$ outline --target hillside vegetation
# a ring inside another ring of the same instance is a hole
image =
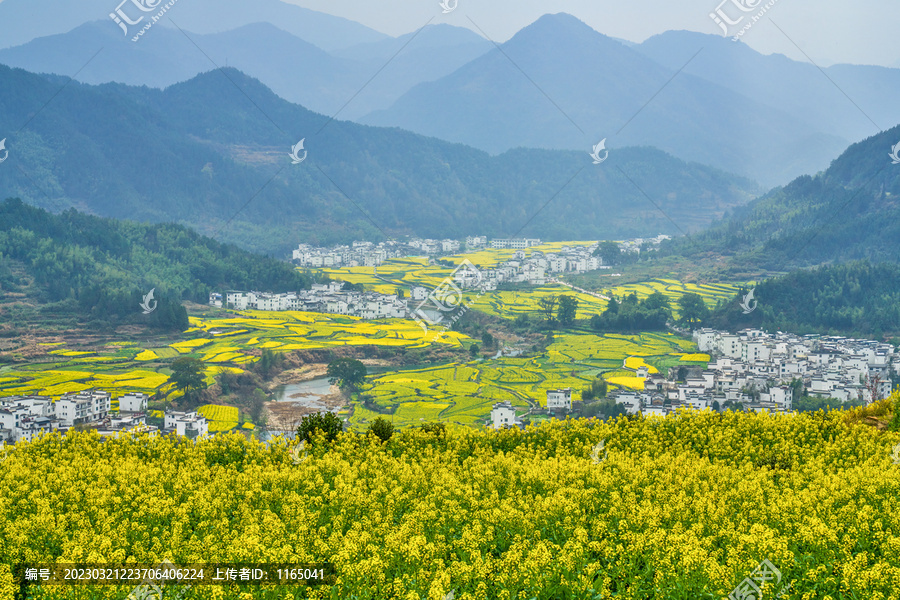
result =
[[[182,300],[206,303],[211,289],[262,289],[268,291],[284,291],[309,288],[314,278],[297,271],[287,264],[214,241],[182,226],[170,224],[147,225],[88,216],[73,210],[55,215],[11,199],[0,204],[0,297],[9,303],[25,296],[50,314],[69,313],[82,322],[104,327],[125,324],[142,324],[159,329],[184,330],[189,326]],[[155,290],[156,311],[144,316],[139,305],[151,288]]]
[[[863,336],[879,339],[886,335],[900,335],[900,265],[893,263],[870,264],[867,260],[803,270],[795,270],[788,274],[766,280],[756,285],[750,307],[757,306],[750,314],[745,314],[739,303],[748,290],[742,290],[729,302],[720,302],[704,325],[734,331],[748,327],[760,328],[770,331],[788,331],[801,334],[814,333]]]
[[[813,176],[805,175],[735,211],[733,215],[704,232],[663,245],[663,254],[680,254],[698,260],[712,253],[730,257],[733,270],[740,270],[749,266],[776,271],[830,262],[866,259],[875,262],[897,262],[900,257],[900,165],[893,164],[888,154],[900,138],[900,125],[851,146],[824,172]]]
[[[67,82],[64,78],[41,76],[0,65],[0,131],[23,131],[7,138],[8,160],[0,171],[0,193],[55,211],[72,207],[101,216],[148,222],[177,222],[249,249],[285,256],[298,242],[323,243],[412,234],[424,237],[512,236],[530,223],[523,235],[560,239],[635,237],[650,231],[676,234],[679,230],[642,195],[642,190],[684,229],[696,230],[751,199],[757,190],[754,183],[712,168],[686,163],[657,149],[621,148],[600,168],[594,168],[586,151],[514,150],[496,157],[472,148],[393,129],[368,127],[328,118],[281,99],[261,83],[233,69],[210,72],[162,90],[113,84],[94,86]],[[303,138],[308,157],[304,164],[292,165],[288,153]],[[552,209],[542,210],[552,198]]]
[[[387,442],[344,432],[330,445],[321,436],[295,452],[283,439],[267,447],[232,434],[194,442],[163,437],[100,441],[94,434],[55,435],[7,449],[0,470],[0,563],[101,561],[171,562],[334,562],[339,577],[333,587],[269,590],[197,586],[185,598],[443,599],[452,591],[458,600],[533,598],[543,600],[599,598],[695,600],[724,598],[767,559],[781,574],[763,589],[767,599],[790,585],[786,598],[889,599],[900,589],[900,467],[893,449],[900,435],[849,422],[847,412],[779,415],[704,412],[660,418],[554,422],[523,432],[413,430],[397,433]],[[56,587],[30,591],[45,599],[122,598],[129,589]]]

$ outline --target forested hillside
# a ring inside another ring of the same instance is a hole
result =
[[[815,265],[826,262],[865,259],[876,261],[900,261],[900,164],[893,164],[889,155],[894,145],[900,142],[900,125],[849,147],[825,172],[814,176],[802,176],[783,188],[777,188],[706,231],[669,244],[663,251],[682,253],[690,257],[711,252],[731,257],[734,265],[749,265],[782,272],[796,266]]]
[[[711,168],[684,162],[653,148],[617,148],[602,165],[592,165],[589,143],[582,152],[519,149],[494,157],[482,151],[397,130],[334,121],[279,98],[259,82],[233,69],[211,72],[161,91],[114,84],[92,86],[0,67],[0,131],[22,132],[7,136],[9,156],[0,169],[0,197],[19,197],[28,203],[57,211],[72,207],[101,216],[149,222],[177,222],[245,248],[284,256],[300,242],[323,243],[409,234],[438,238],[472,235],[506,236],[518,234],[557,240],[615,238],[698,230],[733,207],[749,202],[758,188],[749,181]],[[302,164],[293,165],[288,152],[303,138],[308,156]]]
[[[826,333],[877,338],[900,335],[900,265],[893,263],[872,264],[864,261],[793,271],[786,275],[766,280],[755,287],[753,300],[747,308],[757,307],[747,315],[739,304],[747,289],[730,302],[722,304],[715,309],[706,324],[713,327],[734,331],[747,327],[756,327],[771,331],[786,331],[798,333]]]
[[[73,210],[55,215],[11,199],[0,204],[0,293],[7,302],[24,293],[39,304],[52,303],[52,310],[74,313],[80,320],[102,326],[135,323],[163,329],[184,329],[188,327],[187,315],[180,301],[189,300],[205,303],[211,290],[227,288],[284,291],[308,288],[313,280],[284,262],[250,253],[234,246],[222,244],[179,225],[167,224],[148,225],[88,216]],[[139,305],[152,288],[158,305],[152,313],[144,315]]]

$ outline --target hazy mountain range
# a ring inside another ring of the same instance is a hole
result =
[[[800,174],[820,171],[851,141],[879,131],[814,66],[797,64],[782,57],[765,57],[740,44],[710,35],[672,33],[630,48],[599,33],[570,15],[546,15],[502,45],[502,51],[492,51],[437,81],[419,84],[390,107],[361,119],[366,123],[395,126],[497,152],[513,147],[578,148],[608,136],[611,146],[639,144],[653,145],[677,156],[741,173],[766,185],[781,184]],[[866,109],[886,127],[900,122],[900,71],[865,67],[832,67],[848,92],[866,97]]]
[[[268,22],[325,50],[336,50],[360,44],[381,41],[390,37],[353,21],[311,10],[277,0],[255,0],[248,2],[241,0],[180,0],[167,12],[159,23],[164,27],[172,27],[172,22],[188,31],[200,34],[225,32],[253,23]],[[118,0],[3,0],[0,4],[0,48],[17,46],[38,38],[67,32],[87,22],[103,20],[123,37],[123,33],[108,16],[116,10]],[[154,15],[154,11],[143,13],[126,0],[120,5],[133,21],[141,14]],[[153,7],[165,4],[162,0],[139,0],[144,6]]]
[[[37,39],[21,46],[0,50],[0,63],[40,73],[76,74],[79,81],[95,84],[113,82],[164,88],[218,67],[232,66],[256,77],[283,98],[325,114],[351,118],[390,106],[404,93],[419,83],[447,75],[493,46],[469,30],[445,25],[434,25],[408,36],[355,45],[333,54],[270,23],[252,23],[227,32],[203,35],[160,26],[134,44],[108,19],[84,24],[67,33]]]
[[[434,237],[519,234],[557,239],[593,239],[698,230],[734,207],[748,202],[758,190],[752,182],[699,164],[689,164],[653,148],[620,148],[603,163],[595,166],[587,152],[519,149],[496,156],[472,148],[402,131],[335,121],[279,98],[261,83],[233,69],[217,70],[162,90],[113,84],[93,86],[0,66],[0,131],[20,132],[7,136],[8,160],[0,166],[0,197],[16,197],[53,211],[71,207],[102,216],[148,221],[175,221],[255,250],[283,254],[300,241],[321,242],[411,234]],[[294,166],[288,152],[303,138],[305,162]]]
[[[105,1],[88,0],[75,6],[62,0],[4,0],[0,5],[0,45],[16,46],[0,50],[0,62],[31,71],[71,75],[86,83],[117,82],[163,88],[219,66],[233,66],[264,83],[282,97],[317,112],[381,126],[394,126],[498,154],[517,147],[586,150],[606,137],[608,147],[653,146],[685,160],[694,161],[746,176],[768,186],[783,184],[800,175],[821,171],[849,144],[900,122],[900,69],[837,64],[824,70],[777,55],[765,56],[723,37],[680,31],[667,32],[637,44],[604,36],[568,14],[546,15],[497,48],[468,29],[437,24],[395,39],[356,23],[275,0],[254,2],[197,0],[176,4],[149,34],[134,44],[109,17],[110,7]],[[38,9],[49,16],[39,21],[27,16]]]
[[[0,133],[11,156],[0,168],[0,197],[17,196],[52,211],[73,207],[98,215],[149,221],[175,221],[255,250],[282,253],[299,241],[320,242],[410,234],[438,237],[471,235],[532,235],[555,239],[620,237],[697,231],[737,208],[733,217],[692,242],[718,252],[769,253],[773,261],[900,257],[891,236],[897,192],[894,170],[866,179],[897,132],[877,133],[900,122],[900,69],[835,64],[824,70],[777,55],[765,56],[721,37],[673,30],[637,44],[604,36],[568,14],[546,15],[498,47],[467,29],[437,24],[395,39],[350,21],[273,0],[257,2],[193,0],[175,6],[161,24],[134,44],[110,18],[106,1],[3,0],[0,15],[0,62],[28,70],[0,68]],[[796,256],[784,249],[814,224],[836,213],[847,218],[826,225]],[[292,165],[287,151],[303,137],[309,156],[302,165]],[[587,151],[605,137],[610,159],[594,166]],[[760,189],[796,180],[741,209]],[[848,235],[857,242],[837,244]],[[30,18],[39,9],[47,18]]]

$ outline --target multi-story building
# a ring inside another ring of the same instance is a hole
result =
[[[207,419],[197,412],[166,411],[164,418],[164,427],[167,432],[172,432],[176,433],[180,436],[194,437],[208,435],[208,424]]]
[[[572,392],[571,388],[564,388],[566,389],[547,390],[547,410],[571,410],[572,406]]]
[[[69,427],[96,422],[106,418],[111,409],[111,396],[109,392],[101,391],[91,391],[66,394],[56,401],[56,415],[62,426]]]
[[[524,428],[524,422],[516,415],[516,411],[509,400],[494,404],[491,413],[491,426],[495,429],[499,429],[511,427],[515,427]]]
[[[149,398],[147,394],[139,393],[128,393],[119,398],[119,412],[136,413],[145,412],[148,407]]]

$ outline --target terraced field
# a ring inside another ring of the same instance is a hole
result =
[[[600,374],[614,387],[633,387],[643,389],[643,379],[637,380],[634,370],[643,365],[662,371],[680,362],[685,352],[696,348],[691,342],[669,334],[648,333],[637,335],[610,335],[571,334],[559,335],[544,356],[535,358],[504,358],[397,372],[369,377],[364,392],[383,410],[396,410],[391,416],[396,428],[419,424],[424,421],[443,421],[465,425],[475,425],[487,418],[494,403],[507,400],[524,411],[529,407],[546,405],[546,390],[573,387],[573,399],[580,399],[580,390]],[[355,404],[351,424],[357,428],[364,428],[372,419],[383,415]]]
[[[339,269],[324,269],[320,271],[334,278],[352,283],[361,283],[378,292],[394,294],[398,286],[408,289],[418,285],[432,289],[453,272],[451,268],[437,264],[429,266],[426,256],[388,260],[376,269],[372,267],[354,267]],[[556,284],[530,288],[521,292],[498,291],[479,294],[469,291],[465,292],[467,301],[473,309],[504,318],[514,318],[520,314],[535,315],[538,311],[538,302],[542,297],[562,294],[574,296],[579,300],[579,317],[583,318],[603,311],[606,307],[606,301],[591,295],[577,292],[566,286]],[[684,293],[697,293],[703,297],[708,306],[713,307],[718,300],[732,298],[738,290],[737,286],[729,284],[701,284],[685,283],[670,279],[655,279],[636,284],[614,285],[611,279],[609,289],[618,299],[634,292],[642,299],[655,292],[661,292],[669,298],[676,317],[678,301]],[[512,257],[515,250],[485,250],[442,258],[458,264],[468,260],[480,268],[492,268]],[[589,242],[561,242],[539,246],[524,250],[527,255],[536,250],[555,252],[564,246],[589,245]]]
[[[205,361],[207,382],[211,384],[221,371],[242,372],[242,366],[257,360],[251,350],[272,349],[278,351],[314,349],[350,345],[377,345],[416,348],[434,343],[435,333],[426,333],[412,321],[404,320],[363,321],[354,317],[298,312],[277,312],[245,311],[236,318],[191,318],[191,328],[184,333],[184,339],[164,347],[142,348],[133,342],[115,343],[101,349],[83,350],[55,347],[44,360],[24,366],[8,366],[0,369],[0,395],[37,394],[52,396],[98,388],[118,393],[141,392],[152,394],[165,385],[171,372],[167,367],[171,360],[180,356],[192,356]],[[437,343],[454,345],[469,338],[455,332],[447,332]],[[177,398],[179,392],[173,392],[169,397]]]
[[[703,297],[708,306],[713,307],[719,299],[732,299],[739,289],[737,285],[727,284],[700,284],[686,283],[669,279],[656,279],[643,282],[615,286],[611,288],[618,298],[634,292],[642,299],[656,292],[661,292],[669,298],[673,308],[677,310],[677,302],[684,293],[696,293]]]
[[[191,318],[191,328],[177,341],[166,346],[143,347],[133,342],[114,342],[101,349],[48,345],[48,355],[35,364],[0,367],[0,396],[34,393],[53,396],[95,388],[152,394],[166,385],[171,360],[183,356],[196,357],[205,363],[208,384],[222,371],[241,373],[263,349],[284,352],[355,345],[421,348],[436,343],[455,345],[472,341],[452,330],[436,341],[436,332],[425,332],[412,320],[364,321],[354,317],[312,313],[247,311],[217,318]],[[710,359],[690,343],[665,334],[621,335],[596,335],[571,332],[557,337],[544,356],[536,358],[505,358],[372,376],[365,391],[382,411],[393,410],[394,423],[400,427],[435,420],[471,426],[487,416],[493,403],[507,399],[522,408],[544,404],[548,388],[573,387],[577,400],[583,387],[596,376],[604,376],[614,387],[643,387],[634,370],[644,365],[664,373],[672,366],[704,365]],[[334,278],[364,284],[381,293],[394,293],[398,287],[424,286],[432,289],[451,273],[452,268],[415,257],[388,261],[377,269],[362,267],[322,270]],[[550,295],[569,294],[579,298],[579,319],[606,309],[605,300],[558,285],[548,285],[515,292],[466,293],[472,309],[506,318],[538,315],[540,299]],[[718,299],[732,297],[737,288],[727,284],[695,285],[666,279],[610,287],[618,298],[635,291],[642,298],[659,290],[671,299],[674,308],[682,293],[697,292],[712,306]],[[491,268],[513,256],[514,250],[487,250],[443,258],[457,264],[467,259],[482,268]],[[355,427],[363,427],[380,413],[356,404],[351,420]],[[211,418],[218,430],[234,429],[239,419]],[[556,251],[572,242],[548,244],[524,251]]]
[[[230,406],[212,405],[204,405],[197,409],[199,413],[206,417],[209,422],[209,433],[214,433],[233,430],[238,426],[240,417],[238,408]]]

